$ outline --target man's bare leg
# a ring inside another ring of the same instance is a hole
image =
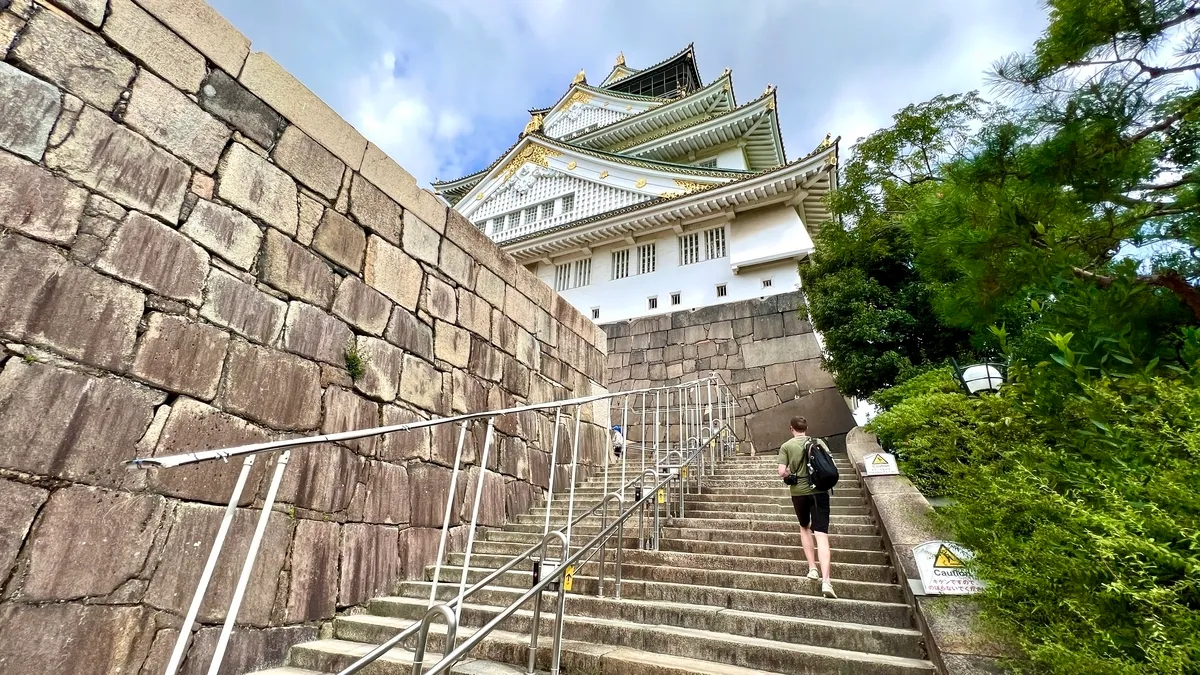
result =
[[[814,554],[814,545],[813,532],[810,528],[802,527],[801,534],[802,544],[809,569],[814,569],[816,565]]]
[[[827,533],[817,532],[812,534],[815,535],[821,574],[824,581],[829,582],[831,573],[831,552]],[[806,553],[809,557],[811,566],[811,556],[806,548]]]

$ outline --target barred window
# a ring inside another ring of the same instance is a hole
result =
[[[538,208],[537,206],[525,208],[523,222],[526,224],[530,224],[537,220]]]
[[[656,243],[650,243],[641,245],[637,247],[638,268],[638,274],[645,274],[654,272],[656,268]]]
[[[727,293],[727,288],[726,284],[720,284],[716,286],[716,293],[717,297],[726,297]]]
[[[585,286],[590,284],[591,258],[575,261],[575,282],[574,287],[578,287]]]
[[[562,213],[567,213],[572,211],[574,205],[575,197],[574,193],[571,193],[562,197]]]
[[[612,279],[622,279],[629,276],[629,248],[612,252]]]
[[[681,304],[681,292],[673,292],[671,295],[671,305],[677,305]]]
[[[693,264],[701,261],[699,239],[699,233],[690,233],[684,235],[679,238],[680,248],[680,264],[683,265]]]
[[[554,204],[553,200],[548,202],[545,202],[540,205],[540,210],[539,219],[546,219],[552,216],[554,212]]]
[[[657,309],[658,305],[658,300],[656,296],[648,298],[648,309],[652,310]]]
[[[717,168],[717,161],[718,161],[716,157],[712,157],[698,162],[693,165],[699,168]]]
[[[723,227],[708,229],[704,232],[706,245],[706,254],[707,259],[712,259],[721,258],[726,256],[726,250],[725,231]]]

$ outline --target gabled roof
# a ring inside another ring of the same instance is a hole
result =
[[[685,61],[690,67],[696,83],[703,82],[699,72],[694,53],[694,43],[689,43],[684,49],[658,63],[643,69],[636,70],[623,65],[616,65],[604,80],[602,86],[608,88],[625,84],[635,77],[639,78],[653,75],[658,71],[672,66],[681,61]],[[623,70],[629,72],[625,76],[613,77]]]
[[[746,174],[734,180],[667,197],[659,197],[534,232],[501,242],[501,246],[520,260],[542,257],[559,249],[566,250],[635,232],[640,227],[666,226],[684,216],[695,218],[722,211],[731,212],[757,204],[787,202],[801,211],[806,228],[814,238],[821,224],[830,218],[824,198],[836,185],[840,136],[798,159],[770,170]],[[579,232],[562,234],[571,229]]]
[[[573,83],[555,103],[548,107],[528,110],[531,115],[541,114],[545,115],[550,113],[564,102],[570,99],[575,91],[582,91],[593,95],[654,104],[664,104],[672,99],[654,96],[646,96],[610,90],[602,87],[594,87],[584,82],[579,83]]]

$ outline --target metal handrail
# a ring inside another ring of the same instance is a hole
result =
[[[588,550],[594,548],[609,537],[618,528],[641,506],[660,490],[678,477],[674,475],[668,475],[638,500],[632,504],[590,541],[559,564],[553,573],[542,579],[485,625],[476,631],[460,645],[426,671],[424,675],[437,675],[448,670],[505,620],[532,598],[539,595],[548,586],[564,574],[567,568],[576,564]],[[551,670],[552,674],[558,673],[558,646],[561,641],[561,632],[556,632],[554,663]],[[560,610],[556,621],[561,629],[562,617],[561,605],[564,598],[564,586],[559,583]],[[414,659],[413,674],[419,674],[424,664]],[[697,448],[687,459],[687,463],[699,455],[702,448]],[[536,635],[540,627],[535,623],[533,630]],[[345,670],[341,675],[351,675]]]

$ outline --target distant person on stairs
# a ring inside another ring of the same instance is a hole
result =
[[[811,488],[807,479],[808,471],[808,454],[810,450],[829,452],[828,446],[820,439],[807,436],[808,425],[805,418],[796,416],[790,419],[791,439],[781,445],[778,457],[778,474],[789,487],[792,503],[801,528],[801,540],[809,568],[808,579],[822,579],[821,592],[825,597],[836,598],[830,579],[831,555],[828,534],[830,519],[830,498],[828,492]],[[820,565],[819,572],[814,560],[814,536]]]
[[[612,427],[612,434],[613,452],[615,459],[619,461],[624,450],[625,444],[625,440],[622,432],[622,428],[619,424]]]

